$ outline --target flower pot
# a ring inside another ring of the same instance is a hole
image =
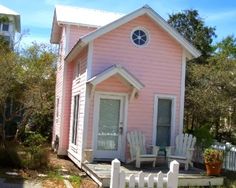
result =
[[[207,172],[207,175],[220,175],[222,166],[222,162],[217,162],[213,163],[205,163],[206,168]]]

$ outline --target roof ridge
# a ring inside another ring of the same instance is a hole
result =
[[[19,13],[1,4],[0,5],[0,14],[4,14],[15,15],[21,15]],[[1,12],[2,10],[6,12]]]
[[[117,12],[109,11],[100,9],[90,8],[77,6],[65,5],[61,5],[58,4],[54,6],[57,7],[62,7],[63,9],[63,7],[67,8],[65,7],[73,9],[78,9],[90,11],[99,12],[104,13],[108,13],[120,15],[125,15],[125,13]]]

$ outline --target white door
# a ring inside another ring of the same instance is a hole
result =
[[[122,155],[122,143],[121,145],[122,140],[124,125],[124,101],[125,101],[123,96],[111,95],[97,94],[95,101],[95,109],[94,140],[94,158],[101,159],[112,159],[116,158],[120,159]]]

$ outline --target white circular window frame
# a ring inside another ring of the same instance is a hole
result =
[[[132,30],[130,35],[130,39],[133,45],[139,48],[142,48],[148,46],[148,45],[150,41],[150,35],[149,31],[145,28],[141,26],[137,26],[139,27],[136,27]],[[145,44],[141,45],[136,44],[133,40],[132,37],[133,33],[137,30],[142,30],[146,35],[147,36],[147,40]]]

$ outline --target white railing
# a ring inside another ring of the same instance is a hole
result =
[[[215,143],[212,147],[216,149],[218,149],[224,151],[224,155],[223,168],[224,169],[232,171],[236,171],[236,146],[232,145],[229,143],[224,144],[220,143]]]
[[[155,187],[159,188],[163,188],[165,184],[166,186],[164,187],[171,188],[176,188],[179,186],[178,185],[179,163],[176,161],[172,161],[170,164],[170,169],[168,173],[164,174],[160,171],[159,173],[155,174],[151,173],[147,175],[145,175],[145,173],[141,171],[139,173],[135,174],[125,174],[125,172],[120,169],[120,161],[116,159],[112,161],[111,173],[110,188],[132,188],[136,187],[141,188],[145,187],[150,188]]]

